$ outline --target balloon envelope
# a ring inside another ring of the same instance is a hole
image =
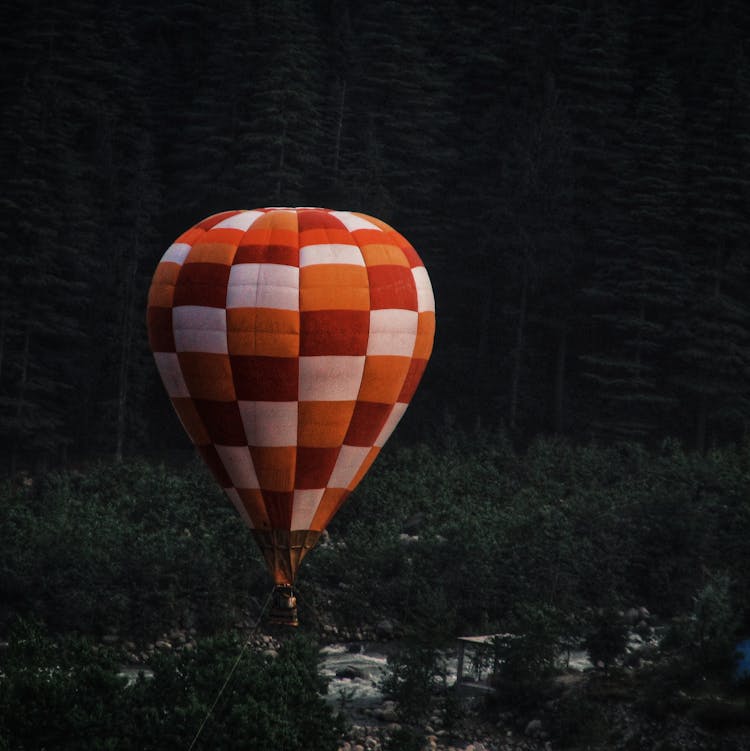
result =
[[[149,340],[160,375],[181,422],[210,469],[257,539],[276,584],[291,585],[301,560],[368,469],[403,414],[421,378],[431,352],[434,332],[434,301],[428,274],[413,247],[386,223],[362,214],[316,208],[266,208],[225,212],[206,218],[179,237],[167,250],[155,271],[148,299]]]

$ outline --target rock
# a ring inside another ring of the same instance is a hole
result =
[[[388,639],[392,639],[395,635],[395,625],[388,619],[381,619],[376,626],[376,633],[379,638]]]
[[[402,528],[402,532],[411,536],[417,535],[421,530],[425,523],[427,518],[425,512],[416,512],[403,523]]]
[[[335,677],[339,679],[362,679],[366,677],[363,671],[355,666],[349,665],[338,669],[335,674]]]
[[[651,628],[645,620],[640,620],[635,627],[637,634],[644,635],[650,634]]]
[[[125,641],[123,645],[125,649],[129,651],[129,652],[133,652],[137,649],[136,644],[132,641]]]
[[[389,700],[383,703],[380,708],[375,711],[375,716],[382,721],[388,723],[397,721],[398,717],[395,702]]]
[[[636,608],[630,608],[624,612],[624,619],[627,623],[631,625],[635,625],[641,618],[640,611]]]
[[[543,729],[541,720],[537,719],[532,719],[527,725],[525,729],[525,735],[532,737],[537,737],[541,734]]]
[[[353,751],[365,751],[365,750],[364,746],[360,744],[356,744],[353,748]]]
[[[636,668],[640,666],[641,660],[640,652],[636,651],[631,651],[624,656],[623,661],[623,667]]]
[[[103,636],[101,640],[104,644],[109,645],[113,645],[119,641],[119,637],[115,634],[108,634]]]
[[[154,646],[158,649],[164,649],[168,650],[172,649],[172,645],[167,639],[161,639],[156,641]]]

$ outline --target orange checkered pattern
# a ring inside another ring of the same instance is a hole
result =
[[[158,369],[181,423],[246,523],[255,530],[322,531],[361,479],[402,416],[420,380],[431,352],[435,323],[433,294],[426,269],[412,246],[386,223],[362,214],[316,208],[270,208],[226,212],[209,217],[181,235],[165,253],[154,275],[148,299],[149,338]]]

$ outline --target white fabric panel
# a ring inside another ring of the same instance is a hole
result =
[[[314,245],[300,246],[300,267],[321,264],[347,264],[361,266],[366,266],[360,249],[358,246],[350,244],[318,244]]]
[[[435,311],[435,305],[434,296],[430,280],[424,265],[412,268],[412,272],[417,290],[418,312]]]
[[[236,264],[231,267],[228,285],[226,308],[255,307],[294,310],[299,310],[299,269],[292,266],[268,263],[261,264],[250,263],[246,264]]]
[[[155,361],[162,380],[169,396],[175,398],[189,397],[190,395],[181,370],[178,357],[176,353],[166,352],[153,352]]]
[[[412,357],[418,326],[418,315],[417,311],[402,309],[379,309],[370,311],[370,322],[367,355],[398,355]]]
[[[260,217],[263,216],[263,212],[253,211],[244,211],[223,220],[214,226],[212,229],[221,228],[226,228],[239,229],[246,232],[252,224]]]
[[[246,446],[227,446],[215,445],[216,450],[235,488],[250,489],[259,489],[259,484],[252,460],[249,448]]]
[[[362,379],[365,360],[364,356],[308,356],[299,358],[299,401],[356,401]]]
[[[226,488],[225,492],[245,523],[252,529],[254,528],[253,522],[246,509],[236,489],[232,488]]]
[[[248,446],[265,447],[297,446],[298,402],[237,401],[239,408],[247,440]]]
[[[397,402],[394,406],[389,415],[373,446],[382,447],[388,439],[392,433],[405,412],[408,405],[405,403]]]
[[[328,482],[328,488],[347,488],[367,457],[371,450],[371,447],[364,447],[343,445],[340,451],[331,476]]]
[[[185,243],[174,243],[167,249],[160,262],[173,262],[182,265],[192,246]]]
[[[340,211],[331,211],[330,214],[337,218],[350,232],[360,229],[373,229],[381,231],[381,228],[361,217],[355,215],[350,212]]]
[[[324,489],[294,490],[291,524],[291,530],[305,530],[309,529],[313,518],[324,493]]]
[[[224,309],[205,306],[178,306],[173,308],[173,326],[176,351],[181,352],[194,351],[198,352],[224,354],[228,354],[226,326],[226,314]]]

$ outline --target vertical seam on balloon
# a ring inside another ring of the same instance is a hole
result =
[[[240,408],[237,387],[235,382],[233,369],[231,367],[231,359],[230,360],[230,372],[232,372],[232,383],[235,393],[235,400],[242,424],[245,441],[245,448],[247,451],[247,458],[253,471],[257,475],[257,471],[254,465],[252,454],[249,447],[249,440]],[[230,277],[231,275],[231,269],[234,265],[240,248],[251,229],[260,216],[257,216],[247,228],[237,243],[232,259],[232,263],[230,269]],[[225,298],[225,310],[227,334],[227,350],[231,358],[231,353],[229,350],[228,325],[229,327],[228,315],[228,311]],[[253,528],[255,528],[255,521],[250,517],[253,522]],[[240,502],[245,503],[240,495]],[[227,296],[228,298],[229,283],[227,289]]]
[[[296,401],[297,408],[296,445],[294,448],[292,473],[293,481],[291,506],[289,516],[289,530],[292,531],[292,524],[294,513],[294,509],[296,486],[296,470],[298,458],[300,431],[300,375],[301,371],[300,364],[301,322],[301,295],[300,272],[300,234],[299,207],[295,207],[293,211],[296,224],[296,231],[293,236],[296,237],[297,261],[297,294],[298,298],[297,305],[298,324],[297,343],[297,365],[298,375]]]
[[[385,230],[376,221],[371,223],[383,234],[383,239],[398,248],[402,255],[405,255],[402,248],[386,238]],[[398,395],[395,401],[390,405],[390,409],[386,415],[383,427],[387,423],[398,401]],[[413,358],[414,346],[416,346],[416,335],[418,332],[418,311],[417,313],[417,324],[415,332],[415,343],[412,348],[412,354],[410,357],[410,368]],[[399,394],[403,387],[408,377],[409,368],[406,369],[406,374],[400,384],[399,389]],[[360,213],[355,214],[369,222],[372,218]],[[368,290],[369,292],[370,266],[366,264],[366,268],[368,276]],[[415,296],[416,294],[416,284],[412,276],[412,282],[415,288]],[[382,446],[378,447],[374,443],[370,448],[382,448]],[[369,346],[369,334],[368,336],[368,348]],[[367,361],[364,362],[366,367]],[[364,253],[363,258],[364,261]]]

